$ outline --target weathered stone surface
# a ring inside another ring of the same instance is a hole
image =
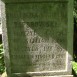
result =
[[[67,75],[63,76],[65,75],[62,75],[58,76],[32,76],[35,77],[74,77],[71,75]]]
[[[61,5],[60,6],[57,2],[55,6],[54,3],[42,3],[44,4],[39,3],[35,3],[31,4],[7,4],[6,7],[6,11],[7,15],[6,15],[8,20],[7,21],[7,28],[9,36],[8,36],[10,47],[10,53],[12,68],[11,68],[13,72],[17,72],[15,71],[21,72],[25,72],[25,68],[27,72],[28,71],[33,72],[46,71],[50,71],[65,70],[66,68],[66,63],[67,45],[67,32],[64,31],[67,31],[68,26],[64,26],[67,25],[67,14],[62,11],[63,7],[66,11],[67,12],[67,4],[61,3]],[[60,44],[57,43],[60,42],[63,46],[65,48],[62,48]],[[62,16],[66,17],[66,18],[61,19]],[[57,13],[57,15],[56,16],[53,14]],[[59,12],[57,12],[57,9],[59,9]],[[59,17],[59,13],[60,15],[61,17]],[[44,12],[45,10],[45,14]],[[14,9],[11,9],[12,8]],[[53,10],[50,10],[51,9]]]
[[[20,3],[25,2],[67,2],[69,0],[2,0],[3,2],[8,3],[19,3],[22,2]]]
[[[1,24],[1,0],[0,2],[0,26]]]
[[[33,2],[29,2],[21,3],[17,1],[17,3],[15,3],[16,0],[12,4],[13,0],[11,3],[6,3],[6,17],[3,9],[2,12],[2,21],[4,26],[3,27],[3,37],[4,47],[6,51],[5,54],[5,58],[7,73],[9,77],[20,77],[24,75],[25,77],[25,74],[30,76],[33,77],[47,76],[50,77],[57,77],[58,74],[61,77],[71,77],[72,65],[71,67],[72,53],[73,47],[72,49],[73,33],[72,12],[70,12],[70,7],[72,10],[72,0],[70,1],[62,0],[54,0],[56,1],[48,0],[51,2],[45,2],[45,0],[42,1],[38,0]],[[4,5],[3,1],[2,4]],[[9,2],[9,0],[6,1]],[[4,8],[4,7],[5,6],[1,7]],[[68,75],[70,76],[67,76]]]

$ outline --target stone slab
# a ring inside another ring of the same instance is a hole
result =
[[[67,54],[68,53],[67,46],[67,30],[68,26],[66,26],[67,24],[67,3],[54,3],[50,2],[52,3],[25,3],[24,5],[22,4],[6,4],[6,8],[7,26],[8,35],[9,49],[11,52],[10,51],[11,64],[11,68],[12,72],[24,72],[26,71],[33,72],[52,71],[55,71],[66,70]],[[66,12],[63,12],[62,9],[65,9]],[[59,12],[57,12],[57,10],[58,8]],[[55,15],[53,14],[58,13]],[[61,17],[58,16],[60,15]],[[45,10],[45,14],[44,12]]]
[[[71,75],[72,69],[71,62],[72,58],[73,42],[73,27],[72,18],[73,18],[71,10],[70,12],[70,7],[72,10],[72,0],[68,2],[64,2],[56,0],[54,0],[58,2],[53,2],[52,0],[51,0],[52,2],[36,2],[20,3],[8,3],[4,4],[2,0],[3,5],[5,5],[6,5],[6,9],[4,6],[2,8],[2,14],[3,32],[3,39],[5,52],[5,56],[6,70],[9,77],[16,77],[12,74],[15,73],[28,73],[29,75],[32,74],[31,76],[35,76],[37,74],[41,75],[39,76],[43,76],[64,75]],[[5,10],[3,10],[5,8],[6,10],[6,14],[5,15]],[[6,0],[8,1],[10,0]],[[58,8],[58,12],[57,10]],[[19,75],[18,77],[20,77]]]

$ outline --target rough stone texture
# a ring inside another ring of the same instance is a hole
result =
[[[0,34],[2,34],[2,29],[1,18],[1,0],[0,1]]]
[[[72,13],[69,8],[73,9],[72,8],[72,1],[69,1],[69,3],[65,0],[64,2],[59,0],[59,1],[57,0],[49,2],[42,2],[45,0],[38,2],[30,2],[29,4],[29,1],[24,3],[21,3],[17,1],[17,3],[16,4],[14,0],[14,3],[9,3],[8,4],[9,0],[7,0],[6,7],[6,15],[5,14],[5,10],[3,10],[5,8],[4,5],[3,1],[2,3],[2,14],[3,32],[3,39],[5,52],[5,56],[6,70],[9,77],[22,77],[24,74],[24,77],[33,77],[31,76],[39,77],[44,76],[57,77],[57,75],[61,77],[71,77],[72,65],[71,67],[72,53],[72,38],[73,32],[72,17]],[[71,75],[69,76],[64,76],[66,75]],[[25,76],[25,72],[27,76]],[[58,12],[57,10],[58,8]],[[64,11],[65,9],[65,13]],[[71,7],[68,7],[69,6]]]
[[[69,0],[2,0],[3,2],[8,3],[17,3],[21,2],[19,3],[26,2],[44,2],[42,1],[47,2],[65,2]]]
[[[74,77],[70,75],[71,76],[68,75],[66,76],[31,76],[34,77]],[[0,76],[1,77],[8,77],[6,76]]]
[[[19,4],[7,4],[6,6],[7,20],[8,18],[7,23],[8,37],[9,41],[8,39],[10,45],[10,49],[8,50],[12,51],[10,53],[12,68],[12,72],[17,72],[15,71],[21,72],[25,72],[25,68],[26,70],[27,71],[33,72],[46,71],[53,71],[66,70],[66,55],[68,51],[67,50],[67,27],[69,27],[64,25],[67,25],[67,4],[61,3],[61,5],[58,4],[60,3],[56,3],[56,6],[55,3],[42,3],[44,4],[38,3],[34,3],[32,4],[23,4],[25,5]],[[62,11],[63,7],[65,9],[66,13]],[[58,13],[56,9],[59,9],[59,11]],[[57,15],[56,16],[53,14],[57,13]],[[44,12],[45,10],[45,14]],[[60,18],[59,16],[60,14]],[[62,18],[63,16],[63,20]],[[20,68],[21,66],[21,70]]]

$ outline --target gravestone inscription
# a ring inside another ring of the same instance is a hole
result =
[[[3,38],[5,53],[5,57],[6,69],[8,77],[35,77],[39,76],[40,77],[45,76],[50,77],[48,76],[54,77],[52,76],[65,77],[72,77],[71,73],[72,71],[71,62],[72,58],[73,42],[73,25],[72,20],[73,22],[72,10],[73,0],[34,0],[18,0],[2,0],[2,8],[5,8],[5,10],[2,9],[2,14],[3,32]]]

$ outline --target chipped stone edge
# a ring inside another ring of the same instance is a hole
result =
[[[4,55],[4,59],[7,72],[7,75],[9,72],[9,76],[7,77],[10,77],[11,71],[10,61],[9,50],[9,46],[8,42],[9,44],[8,40],[7,29],[6,23],[6,19],[5,8],[5,4],[6,3],[2,2],[2,0],[0,0],[1,4],[1,17],[2,29],[2,39],[3,43]]]

